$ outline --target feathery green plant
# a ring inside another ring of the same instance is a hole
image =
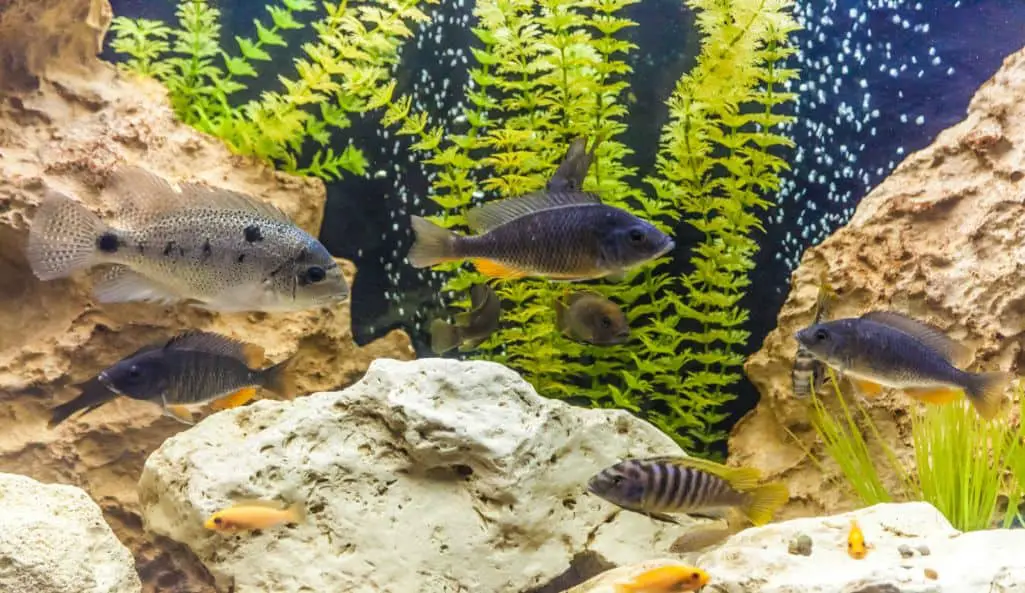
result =
[[[131,71],[155,78],[167,87],[173,108],[181,121],[222,139],[236,153],[255,156],[289,172],[331,179],[342,177],[344,171],[362,175],[367,164],[360,150],[351,144],[338,154],[331,147],[333,132],[350,126],[350,114],[362,114],[383,106],[372,99],[390,78],[389,68],[398,60],[398,48],[412,33],[409,25],[429,19],[418,7],[421,3],[434,4],[440,0],[375,0],[351,7],[347,1],[322,3],[322,15],[311,23],[317,39],[302,46],[305,57],[294,58],[296,77],[278,76],[282,89],[261,92],[260,98],[243,102],[234,100],[237,93],[247,89],[246,80],[257,78],[262,64],[273,60],[270,52],[288,47],[287,34],[305,28],[300,15],[318,11],[314,0],[285,0],[265,6],[270,20],[254,20],[256,38],[236,36],[237,52],[227,52],[221,45],[220,10],[205,0],[182,0],[177,6],[177,29],[153,20],[118,17],[113,20],[113,49],[130,57],[122,66]],[[305,149],[317,147],[307,164],[300,166]]]
[[[957,529],[966,531],[990,528],[996,515],[999,496],[1005,493],[1011,501],[1021,500],[1025,463],[1025,427],[1006,418],[999,418],[988,422],[980,418],[971,405],[963,400],[943,405],[924,405],[912,411],[912,438],[914,446],[914,476],[910,476],[896,457],[891,446],[883,441],[876,425],[862,405],[858,403],[864,425],[883,452],[890,470],[898,476],[900,487],[895,493],[887,490],[880,475],[880,469],[870,452],[864,429],[855,422],[834,375],[830,370],[832,385],[841,413],[832,413],[815,394],[811,404],[811,424],[823,443],[826,454],[836,462],[849,484],[864,504],[868,505],[895,500],[923,500],[935,506]],[[1010,504],[1002,522],[1008,526],[1016,513],[1016,505]],[[812,459],[821,464],[802,442]]]
[[[791,0],[689,0],[685,3],[699,14],[698,24],[706,39],[696,69],[682,77],[669,101],[670,119],[664,130],[655,175],[645,180],[656,189],[651,197],[633,183],[638,171],[623,162],[632,151],[616,138],[625,130],[623,98],[631,71],[625,57],[637,47],[616,34],[637,24],[623,15],[636,0],[478,0],[474,10],[479,47],[472,50],[476,63],[471,70],[465,131],[454,133],[426,127],[426,114],[410,114],[409,99],[390,100],[385,121],[420,139],[415,148],[431,153],[423,161],[437,170],[430,198],[444,210],[432,220],[448,228],[465,228],[465,210],[488,198],[509,198],[543,188],[573,137],[603,138],[583,189],[600,193],[605,203],[626,209],[668,232],[681,217],[704,233],[706,239],[694,251],[695,272],[681,279],[657,270],[660,262],[630,272],[622,282],[588,286],[621,304],[632,326],[631,344],[601,348],[568,340],[555,329],[552,302],[567,286],[535,279],[498,282],[498,295],[513,306],[504,314],[505,325],[480,347],[479,356],[514,367],[544,395],[630,410],[650,420],[694,454],[706,456],[727,435],[717,426],[726,416],[721,407],[735,397],[729,388],[739,380],[747,313],[738,307],[758,244],[747,235],[759,226],[754,210],[771,205],[761,196],[777,188],[785,162],[769,151],[790,142],[772,130],[791,120],[774,109],[794,96],[782,90],[797,73],[781,66],[792,52],[787,37],[798,26],[789,13]],[[485,278],[464,266],[452,264],[435,268],[456,273],[444,288],[460,292]],[[685,328],[696,321],[698,332]]]

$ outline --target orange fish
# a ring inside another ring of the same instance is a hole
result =
[[[698,568],[680,565],[669,565],[648,570],[632,578],[629,582],[616,584],[615,589],[616,593],[669,593],[697,591],[709,582],[709,575],[704,571]]]
[[[217,531],[238,531],[267,529],[281,524],[294,523],[301,523],[305,521],[305,510],[302,504],[296,503],[284,509],[281,504],[274,501],[254,500],[252,501],[242,501],[211,515],[204,523],[205,528]]]
[[[848,536],[847,550],[849,555],[855,559],[863,559],[867,554],[869,546],[866,544],[864,535],[857,521],[852,519],[850,529]]]

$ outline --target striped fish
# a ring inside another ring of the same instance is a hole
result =
[[[587,485],[590,492],[625,509],[643,514],[658,520],[680,523],[669,514],[676,513],[708,518],[721,518],[732,509],[737,509],[755,525],[765,524],[788,499],[789,494],[785,484],[777,482],[760,485],[760,472],[753,468],[735,468],[692,457],[670,457],[663,456],[643,459],[628,459],[606,468],[591,478]]]
[[[792,375],[793,390],[795,397],[802,399],[809,397],[813,392],[817,393],[821,388],[826,376],[824,364],[816,358],[803,345],[799,343],[793,366]],[[812,325],[820,323],[827,318],[830,301],[835,294],[823,273],[820,279],[820,284],[815,309],[815,317]]]

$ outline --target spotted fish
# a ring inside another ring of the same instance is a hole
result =
[[[330,305],[348,298],[348,288],[340,268],[321,243],[291,222],[279,209],[244,194],[194,183],[180,183],[177,190],[164,180],[138,167],[124,167],[114,173],[108,189],[124,203],[117,220],[110,225],[78,202],[59,192],[49,191],[38,208],[30,227],[27,256],[35,275],[42,280],[61,278],[101,265],[106,267],[93,292],[100,302],[147,301],[161,303],[190,302],[196,306],[219,311],[292,311]]]
[[[933,404],[943,404],[959,398],[963,391],[983,419],[991,419],[999,413],[1005,390],[1014,375],[1005,372],[973,373],[959,369],[967,362],[969,353],[966,348],[945,336],[940,329],[895,312],[874,311],[857,318],[842,319],[813,325],[797,332],[796,339],[815,357],[850,378],[859,393],[866,396],[877,396],[884,387],[902,390],[913,398]]]
[[[814,393],[818,392],[825,381],[825,365],[799,343],[792,371],[792,379],[794,394],[797,398],[803,399]],[[820,282],[814,313],[814,324],[820,323],[828,317],[828,313],[830,301],[835,295],[823,272]]]
[[[587,486],[590,492],[621,507],[659,520],[678,523],[670,514],[678,513],[709,518],[724,518],[734,509],[738,510],[755,525],[765,524],[788,499],[789,493],[784,483],[776,482],[759,485],[760,472],[752,468],[734,468],[693,457],[663,457],[629,459],[608,467],[592,477]]]

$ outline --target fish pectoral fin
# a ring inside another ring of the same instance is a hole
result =
[[[247,403],[256,396],[256,387],[245,387],[233,393],[213,401],[210,406],[213,410],[218,411],[239,407]]]
[[[165,405],[163,409],[164,411],[164,415],[168,416],[184,424],[190,425],[195,425],[192,413],[186,406],[180,405]]]
[[[904,391],[908,396],[920,401],[932,404],[940,405],[950,403],[959,399],[964,395],[963,389],[951,387],[929,387],[927,388],[905,388]]]
[[[641,514],[647,516],[652,519],[660,521],[680,525],[680,521],[676,518],[664,513],[652,512],[642,512]]]
[[[718,521],[725,519],[727,514],[725,512],[717,511],[692,511],[685,514],[694,518]]]
[[[94,285],[93,294],[101,303],[130,302],[143,301],[157,303],[166,305],[181,301],[182,297],[173,290],[160,282],[146,277],[123,265],[113,265],[108,268]]]
[[[524,272],[501,264],[492,260],[482,259],[474,259],[473,263],[479,273],[493,278],[508,279],[522,278],[528,275]]]
[[[864,397],[877,397],[882,393],[883,389],[882,385],[868,380],[858,379],[851,377],[850,380],[858,393]]]

